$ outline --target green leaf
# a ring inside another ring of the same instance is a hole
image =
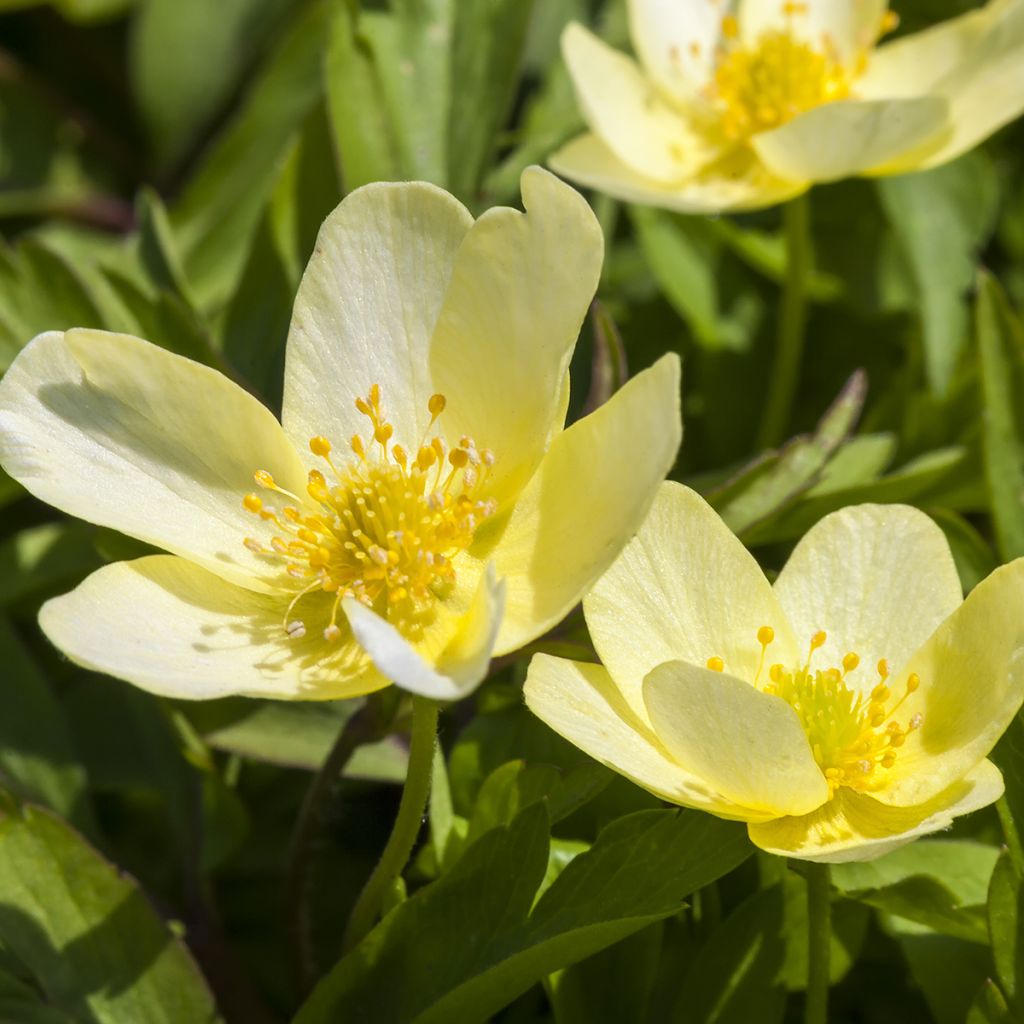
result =
[[[449,190],[472,205],[516,92],[522,56],[534,0],[478,0],[473,3],[458,3],[452,43],[451,100],[449,115]]]
[[[295,1024],[318,1024],[343,1018],[374,1020],[375,1024],[438,1024],[483,1021],[546,975],[583,958],[678,910],[688,894],[732,869],[751,851],[742,827],[694,812],[646,811],[616,820],[601,833],[591,850],[575,857],[534,905],[534,895],[545,873],[548,860],[548,822],[543,801],[528,806],[508,827],[495,828],[470,846],[452,870],[396,909],[324,979],[296,1017]]]
[[[1024,996],[1024,886],[1008,852],[1004,852],[1000,857],[992,874],[988,897],[988,918],[989,934],[997,975],[1002,991],[1010,1003],[1019,1003]]]
[[[218,309],[234,291],[267,200],[305,120],[322,94],[322,63],[327,35],[327,8],[323,2],[311,3],[283,36],[249,92],[242,108],[207,155],[195,177],[191,180],[169,216],[186,277],[201,310]]]
[[[749,897],[715,930],[688,967],[681,980],[673,1018],[675,1024],[700,1021],[704,1024],[743,1024],[755,1020],[762,1024],[781,1021],[785,1010],[786,991],[780,980],[785,944],[783,932],[784,900],[782,887],[777,885]]]
[[[0,776],[11,781],[23,797],[44,803],[84,831],[94,835],[96,828],[88,798],[86,774],[78,759],[62,708],[46,679],[5,617],[0,615],[0,663],[4,667],[0,677]]]
[[[985,414],[983,420],[983,447],[986,479],[1000,554],[1005,561],[1024,555],[1024,328],[1010,307],[997,282],[987,274],[981,274],[976,309],[976,324]]]
[[[732,530],[741,536],[771,515],[776,513],[818,482],[827,463],[851,433],[862,410],[866,395],[866,377],[859,370],[849,380],[819,423],[814,434],[796,437],[777,453],[763,457],[723,487],[709,494],[708,499]]]
[[[999,852],[992,847],[968,840],[922,840],[873,861],[835,865],[832,872],[833,883],[842,892],[865,903],[926,928],[951,936],[983,943],[988,939],[983,909],[987,898],[988,884]]]
[[[166,165],[180,157],[230,96],[237,85],[259,42],[297,0],[220,0],[213,14],[207,0],[146,0],[134,22],[128,62],[135,96],[159,164]],[[183,64],[182,54],[189,56]]]
[[[928,513],[942,529],[949,544],[965,593],[969,591],[991,573],[999,565],[996,556],[988,542],[963,516],[949,510],[929,508]]]
[[[936,395],[945,395],[969,336],[969,319],[965,299],[973,283],[979,253],[993,231],[999,201],[997,180],[990,161],[983,153],[976,151],[954,162],[926,172],[878,179],[877,185],[887,217],[901,243],[917,289],[925,349],[925,361],[929,385]]]
[[[0,607],[15,609],[19,605],[23,608],[43,597],[68,588],[102,563],[95,549],[95,528],[81,522],[62,522],[45,524],[20,531],[0,544]]]
[[[107,862],[64,822],[43,809],[20,806],[7,797],[0,811],[0,889],[4,900],[0,912],[0,942],[28,970],[50,1004],[77,1018],[104,1024],[203,1024],[219,1019],[212,997],[186,948],[161,921],[135,882]]]
[[[556,1024],[647,1024],[650,1020],[649,1005],[656,980],[662,937],[663,924],[659,922],[649,926],[588,958],[554,975],[550,981],[552,1003]]]
[[[1014,1024],[1015,1019],[1012,1015],[1005,999],[994,982],[990,979],[986,979],[978,993],[967,1015],[965,1024]]]

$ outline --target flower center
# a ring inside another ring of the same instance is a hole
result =
[[[447,402],[441,394],[429,398],[430,423],[414,457],[392,439],[394,430],[382,411],[380,385],[372,385],[366,398],[356,398],[356,408],[369,420],[369,437],[356,434],[350,439],[351,456],[342,463],[326,436],[312,437],[309,450],[324,461],[324,471],[313,469],[308,473],[307,501],[279,487],[265,469],[255,472],[256,484],[293,502],[279,507],[268,505],[256,492],[244,496],[243,507],[279,531],[264,542],[248,537],[244,545],[276,562],[297,588],[284,616],[284,630],[295,640],[306,634],[305,620],[294,615],[301,599],[318,594],[332,595],[329,606],[321,601],[324,639],[336,642],[343,635],[337,621],[341,599],[350,596],[375,609],[407,636],[414,637],[421,631],[435,598],[443,597],[455,581],[454,557],[471,544],[477,526],[496,511],[497,501],[481,496],[495,455],[466,436],[450,448],[440,435],[429,437]]]
[[[724,48],[718,62],[710,92],[712,101],[720,113],[720,122],[725,135],[730,141],[745,142],[752,136],[778,127],[812,108],[850,96],[850,78],[828,42],[820,49],[784,30],[765,31],[752,46],[741,46],[734,42],[738,32],[734,16],[727,16],[723,23]]]
[[[880,680],[868,695],[847,684],[847,678],[860,667],[860,657],[852,651],[843,657],[841,668],[812,669],[811,664],[815,651],[826,642],[826,633],[820,632],[812,636],[807,660],[803,666],[791,669],[777,663],[770,666],[762,691],[780,697],[793,707],[808,738],[814,758],[829,784],[830,795],[843,786],[862,792],[870,792],[882,789],[908,735],[920,727],[923,717],[916,713],[904,727],[894,720],[895,714],[909,696],[920,687],[920,678],[915,674],[909,675],[903,696],[894,702],[888,683],[889,668],[885,659],[878,661],[877,670]],[[764,665],[766,652],[774,637],[772,628],[764,625],[757,633],[762,652],[760,665],[754,681],[757,687]],[[713,670],[724,671],[722,658],[710,658],[706,664]]]

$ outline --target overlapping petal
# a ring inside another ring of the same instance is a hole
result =
[[[829,788],[794,709],[782,699],[764,693],[732,676],[676,660],[656,667],[643,681],[643,695],[653,731],[678,763],[712,789],[735,803],[773,816],[806,814],[828,801]]]
[[[878,682],[875,665],[884,657],[894,673],[962,603],[962,589],[945,535],[928,516],[909,506],[860,505],[841,510],[822,519],[800,541],[776,581],[774,591],[800,643],[807,644],[815,633],[824,629],[828,638],[815,659],[822,666],[838,666],[850,650],[860,655],[861,668],[847,677],[849,684],[870,691]]]
[[[710,138],[696,130],[682,110],[672,107],[653,87],[651,82],[631,58],[610,47],[581,25],[572,22],[562,35],[562,48],[582,110],[591,128],[623,163],[652,180],[665,184],[674,184],[693,174],[716,156],[718,147]]]
[[[245,536],[254,530],[253,518],[242,509],[242,498],[254,487],[253,472],[262,468],[272,473],[281,486],[301,492],[306,482],[302,463],[274,416],[251,395],[216,371],[133,337],[89,330],[42,334],[24,349],[0,383],[0,463],[35,496],[75,516],[111,528],[186,557],[223,578],[257,590],[277,589],[261,558],[243,547]]]
[[[727,7],[718,0],[628,0],[630,34],[635,48],[645,70],[661,91],[684,109],[693,102],[703,102],[700,92],[705,87],[713,72],[716,50],[721,32],[722,19]]]
[[[753,137],[751,144],[768,169],[778,177],[800,181],[829,181],[911,163],[917,154],[934,145],[948,132],[949,103],[939,95],[891,100],[852,100],[829,103],[814,108],[773,130]]]
[[[705,782],[683,768],[674,760],[643,720],[637,718],[606,670],[598,665],[580,663],[538,654],[531,661],[524,689],[525,698],[530,709],[560,735],[600,762],[656,795],[671,802],[708,811],[722,817],[748,821],[762,820],[765,815],[740,807],[709,789]]]
[[[748,825],[751,842],[770,853],[817,862],[861,861],[876,858],[925,835],[947,827],[958,817],[990,805],[1003,794],[1003,782],[1000,772],[991,762],[983,761],[976,769],[924,803],[903,807],[888,806],[864,794],[841,788],[831,801],[812,813],[801,817],[784,817],[771,821]]]
[[[299,287],[288,337],[282,419],[297,449],[306,454],[309,438],[323,434],[342,447],[354,433],[366,433],[367,421],[354,407],[354,398],[365,395],[373,382],[381,385],[386,411],[396,430],[396,440],[414,450],[430,419],[427,403],[433,391],[428,356],[432,334],[455,266],[456,254],[474,220],[454,196],[426,183],[375,183],[354,191],[326,218]]]
[[[636,715],[646,718],[642,687],[644,677],[661,663],[679,660],[703,667],[711,656],[721,658],[728,673],[752,683],[759,667],[758,629],[767,625],[776,631],[771,656],[773,661],[796,661],[797,649],[785,615],[759,565],[706,502],[691,489],[669,481],[660,488],[650,513],[635,537],[584,600],[586,618],[596,650]]]
[[[544,453],[563,402],[565,373],[581,326],[597,286],[603,255],[603,237],[597,221],[583,197],[542,168],[530,168],[521,176],[525,214],[508,208],[491,208],[476,221],[459,250],[431,344],[429,363],[434,390],[446,395],[448,403],[441,422],[448,437],[468,436],[497,455],[488,486],[502,499],[512,498],[530,477]]]
[[[963,603],[909,661],[892,688],[899,694],[909,673],[917,673],[922,684],[901,709],[902,716],[921,715],[921,727],[912,732],[899,752],[893,779],[878,798],[894,805],[921,804],[971,770],[988,754],[1024,702],[1024,558],[999,568],[975,587]]]
[[[496,648],[498,654],[514,649],[552,627],[577,603],[641,525],[661,481],[674,462],[681,437],[678,357],[670,354],[628,382],[610,401],[557,436],[533,478],[525,488],[508,520],[482,526],[471,553],[493,560],[498,574],[507,584],[505,615]]]
[[[457,700],[475,688],[486,675],[503,612],[504,598],[504,581],[497,581],[493,566],[489,566],[480,578],[469,608],[455,619],[448,608],[444,610],[451,627],[440,635],[447,638],[436,654],[422,651],[407,639],[389,622],[353,598],[344,599],[343,607],[354,635],[381,673],[404,689],[413,693],[439,700]],[[437,647],[438,636],[434,634],[430,646]]]
[[[328,649],[316,631],[299,640],[287,637],[281,619],[286,606],[279,595],[260,595],[234,585],[182,558],[161,554],[99,568],[72,592],[47,602],[40,612],[40,624],[49,639],[79,665],[124,679],[152,693],[184,699],[209,699],[235,694],[269,698],[317,700],[351,697],[381,688],[388,683],[352,638]]]
[[[633,170],[620,160],[602,140],[591,132],[577,137],[558,150],[549,160],[550,167],[565,177],[624,201],[661,207],[683,213],[701,214],[756,209],[781,203],[806,191],[811,181],[786,180],[774,176],[748,152],[737,150],[705,168],[695,176],[673,185],[664,185]]]

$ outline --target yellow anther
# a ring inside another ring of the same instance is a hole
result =
[[[389,423],[379,423],[374,430],[374,438],[378,443],[385,444],[390,439],[393,434],[393,426]]]
[[[365,444],[361,436],[354,434],[350,441],[350,446],[352,450],[360,459],[364,459],[366,454]]]
[[[883,704],[888,701],[891,695],[891,691],[885,683],[880,683],[872,690],[871,695],[872,701]]]
[[[907,693],[913,693],[920,687],[920,676],[916,673],[911,673],[906,682],[906,689]]]
[[[880,762],[882,767],[886,769],[892,768],[896,761],[896,756],[893,752],[888,752],[883,755]]]
[[[780,664],[774,664],[770,667],[769,676],[772,682],[777,683],[781,681],[784,675],[784,666]]]
[[[363,397],[357,397],[355,400],[355,405],[358,411],[364,415],[369,416],[371,415],[371,407]]]
[[[892,10],[887,10],[883,15],[880,21],[879,30],[879,35],[885,35],[893,32],[899,27],[900,19],[898,13]]]
[[[456,468],[461,468],[467,465],[469,458],[467,451],[462,448],[457,448],[452,450],[448,457],[451,465]]]
[[[381,389],[379,383],[375,383],[371,385],[368,393],[368,397],[371,405],[375,407],[379,406],[381,399]]]
[[[730,14],[723,17],[721,24],[722,35],[728,39],[734,39],[738,37],[739,33],[739,21],[734,15]]]
[[[877,672],[883,680],[888,678],[890,672],[888,663],[886,659],[882,657],[877,664]]]
[[[422,470],[429,469],[437,460],[437,455],[433,448],[429,446],[423,446],[418,450],[416,461],[418,467]]]
[[[428,402],[428,408],[433,418],[435,419],[442,414],[446,407],[446,399],[443,394],[437,393],[431,396]]]
[[[257,484],[268,489],[275,489],[276,485],[274,479],[270,473],[261,469],[254,472],[254,478]]]
[[[760,627],[757,633],[757,638],[762,647],[766,647],[772,643],[775,637],[774,629],[770,626],[765,625],[765,626]]]
[[[336,642],[341,639],[342,631],[335,623],[331,623],[324,629],[323,634],[325,640],[330,643]]]
[[[818,631],[811,637],[810,646],[812,651],[820,648],[827,642],[827,635],[825,631]]]
[[[855,652],[848,652],[843,658],[842,663],[844,672],[848,673],[853,671],[859,666],[860,658]]]
[[[309,447],[312,453],[319,457],[326,457],[330,455],[332,447],[328,439],[321,434],[310,439],[309,443]]]
[[[707,660],[706,664],[708,669],[715,672],[724,672],[724,662],[722,658],[714,656]]]
[[[392,456],[397,464],[404,469],[407,467],[407,454],[405,450],[401,445],[396,444],[392,446]]]
[[[260,512],[263,506],[262,500],[256,493],[248,493],[243,500],[243,506],[249,511],[255,514]]]

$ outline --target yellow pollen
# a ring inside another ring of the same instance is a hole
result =
[[[493,457],[484,461],[471,438],[464,437],[451,450],[439,436],[423,442],[411,462],[404,446],[389,443],[395,431],[381,407],[381,390],[376,384],[354,404],[369,421],[369,434],[379,446],[370,456],[365,435],[355,435],[349,443],[355,458],[333,461],[331,441],[319,435],[309,439],[310,452],[326,462],[326,470],[310,470],[306,490],[312,503],[280,488],[264,469],[253,474],[259,485],[293,498],[295,503],[276,510],[265,506],[258,494],[248,494],[241,500],[245,509],[277,528],[267,547],[252,537],[242,541],[249,549],[264,555],[291,583],[293,598],[282,620],[285,634],[296,640],[306,635],[306,621],[320,620],[324,641],[335,644],[343,635],[337,621],[341,601],[349,596],[376,610],[406,636],[415,639],[430,620],[434,603],[448,592],[455,580],[455,557],[472,543],[476,528],[496,511],[498,503],[485,492]],[[432,395],[427,406],[434,420],[446,404],[443,395]],[[299,601],[306,610],[302,619],[292,616]],[[441,459],[450,463],[446,473]]]
[[[851,651],[842,660],[843,670],[833,667],[813,671],[808,664],[791,670],[782,665],[772,665],[764,692],[780,697],[793,707],[807,736],[811,750],[833,793],[839,788],[847,787],[860,792],[876,792],[884,788],[897,761],[897,753],[911,733],[921,727],[922,715],[914,714],[905,727],[894,720],[894,716],[906,699],[920,687],[920,678],[915,675],[909,676],[903,697],[892,704],[892,690],[884,683],[889,671],[883,672],[884,658],[878,668],[883,680],[868,693],[849,683],[848,678],[860,665],[860,657]],[[825,644],[825,632],[818,632],[810,641],[811,653]]]
[[[722,22],[722,34],[725,42],[710,90],[710,97],[720,113],[722,129],[727,139],[736,142],[745,142],[755,135],[779,127],[801,114],[823,104],[846,98],[850,95],[850,82],[846,71],[832,53],[816,48],[785,30],[766,31],[751,45],[737,44],[738,24],[733,16],[727,16]],[[788,4],[792,14],[802,13],[798,4]]]
[[[724,672],[724,662],[722,658],[714,656],[707,660],[707,668],[716,672]]]

